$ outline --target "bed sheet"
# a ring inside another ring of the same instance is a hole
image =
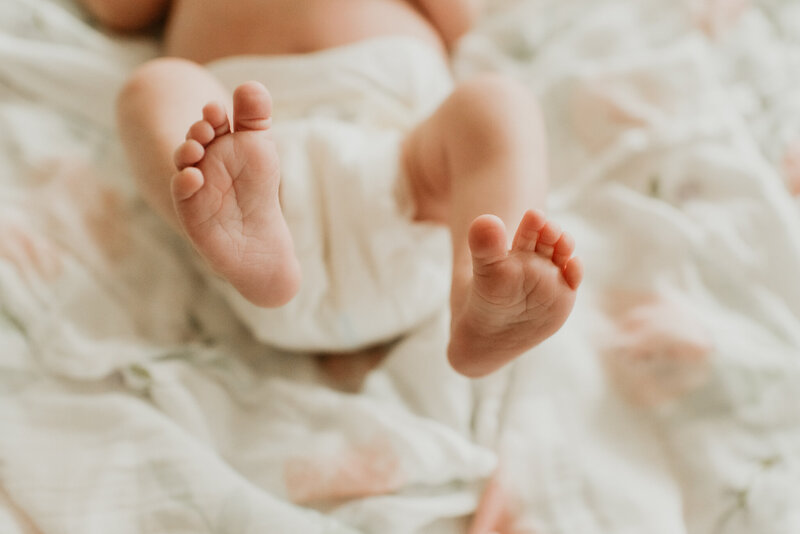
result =
[[[118,532],[459,533],[485,524],[502,533],[573,534],[795,534],[800,531],[800,221],[800,2],[774,0],[497,0],[453,57],[458,78],[486,71],[501,71],[526,83],[540,97],[548,128],[553,181],[549,210],[576,238],[587,273],[574,314],[559,333],[505,369],[483,380],[469,381],[450,370],[445,361],[448,321],[446,309],[399,343],[357,392],[341,391],[325,381],[312,357],[282,353],[257,344],[192,266],[191,252],[145,207],[131,184],[113,124],[114,95],[134,66],[159,53],[154,37],[115,37],[100,30],[71,0],[3,0],[0,11],[0,531],[5,534]]]

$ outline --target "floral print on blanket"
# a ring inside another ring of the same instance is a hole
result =
[[[742,16],[751,6],[751,0],[692,0],[691,6],[694,24],[702,31],[711,37],[716,37],[735,26]]]
[[[714,348],[711,338],[691,309],[677,301],[652,293],[635,293],[620,291],[611,291],[606,296],[606,310],[613,323],[610,334],[600,343],[602,356],[611,380],[624,397],[634,404],[647,407],[655,407],[679,398],[704,384],[710,375],[710,359]]]
[[[130,243],[123,199],[119,192],[103,184],[95,169],[86,162],[77,159],[63,158],[47,162],[40,170],[39,184],[25,202],[31,212],[41,214],[49,234],[73,246],[81,244],[73,251],[84,259],[107,262],[114,264],[121,262],[130,248]]]
[[[787,148],[782,161],[784,174],[788,189],[795,196],[800,196],[800,138],[789,145]]]
[[[403,485],[404,478],[400,459],[393,449],[390,440],[380,437],[376,437],[369,441],[346,448],[334,453],[304,455],[289,459],[286,464],[284,474],[287,490],[292,501],[298,503],[321,502],[383,494],[399,489]]]
[[[314,366],[258,347],[205,286],[153,215],[128,201],[133,186],[99,103],[85,94],[104,96],[156,45],[90,31],[75,0],[2,0],[0,31],[5,39],[0,117],[5,126],[0,152],[0,366],[0,531],[5,532],[3,488],[26,516],[11,513],[13,533],[35,524],[44,532],[118,531],[242,533],[465,532],[449,523],[477,511],[488,530],[504,534],[678,532],[785,534],[799,532],[797,413],[795,399],[798,293],[771,289],[774,278],[798,271],[797,244],[784,229],[796,226],[768,183],[780,172],[789,191],[800,199],[800,140],[797,136],[798,1],[794,0],[667,0],[614,2],[546,0],[495,0],[496,12],[459,51],[465,72],[499,70],[518,75],[540,96],[552,128],[554,175],[554,207],[570,217],[584,236],[619,235],[620,249],[604,247],[605,240],[581,239],[586,267],[629,259],[618,251],[631,249],[643,263],[641,286],[622,268],[606,274],[595,268],[569,328],[510,371],[518,387],[505,389],[503,379],[467,385],[438,373],[445,340],[423,334],[404,347],[406,360],[389,359],[364,381],[373,359],[345,369],[333,360],[318,359],[329,382],[312,386],[358,392],[339,396],[401,408],[416,418],[398,428],[382,408],[371,421],[348,409],[330,423],[329,394],[311,397],[307,418],[279,408],[305,403]],[[761,263],[690,254],[707,250],[711,215],[726,228],[749,227],[761,212],[776,216],[758,239]],[[475,468],[491,448],[517,477],[489,487],[481,503],[481,481],[494,467]],[[694,284],[673,294],[652,292],[651,259],[663,257],[689,267],[663,273],[660,284]],[[269,377],[282,378],[293,387],[275,390],[275,403],[249,403],[249,390]],[[661,163],[683,158],[709,167],[665,169]],[[741,159],[748,185],[746,196],[731,171]],[[664,243],[658,230],[672,222],[677,238]],[[599,316],[607,320],[598,338],[590,337],[597,323],[581,320]],[[234,371],[218,367],[216,357],[243,364]],[[760,148],[775,170],[753,160]],[[352,423],[355,434],[337,434],[338,426]],[[265,460],[265,473],[244,469]],[[746,308],[753,301],[763,304],[760,315]],[[728,324],[726,311],[741,321]]]
[[[490,532],[498,534],[536,534],[533,532],[525,532],[515,529],[514,522],[514,514],[512,510],[519,506],[503,486],[502,477],[499,470],[488,482],[485,487],[472,521],[470,528],[470,533],[485,533]]]
[[[63,253],[51,240],[32,229],[24,227],[20,222],[9,220],[0,220],[0,233],[3,237],[0,241],[0,261],[5,260],[10,262],[18,271],[23,279],[32,284],[37,278],[46,281],[52,281],[59,277],[63,267]]]
[[[62,273],[66,261],[71,257],[98,268],[104,264],[112,266],[123,261],[130,247],[122,198],[115,190],[102,186],[91,167],[78,160],[61,159],[49,161],[41,166],[33,181],[34,185],[21,197],[20,208],[0,218],[0,258],[12,263],[29,284],[38,279],[46,283],[55,282]]]

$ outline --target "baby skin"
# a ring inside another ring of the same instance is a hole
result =
[[[278,199],[280,167],[269,130],[271,102],[267,89],[254,81],[239,87],[234,94],[232,127],[223,105],[214,101],[203,107],[203,119],[193,124],[175,154],[176,173],[171,180],[172,198],[183,230],[209,265],[255,304],[267,307],[282,306],[299,290],[300,269]],[[496,215],[481,215],[472,221],[467,231],[472,273],[452,287],[454,304],[449,357],[456,369],[474,377],[488,373],[554,334],[569,315],[582,274],[580,264],[573,256],[574,240],[537,210],[527,210],[517,228],[510,250],[505,223]]]
[[[408,134],[403,147],[403,160],[418,219],[444,224],[451,229],[453,248],[453,274],[451,292],[451,326],[448,359],[457,371],[472,378],[489,374],[554,334],[569,317],[584,272],[580,261],[574,255],[574,240],[535,207],[544,205],[547,183],[545,144],[541,117],[531,94],[517,83],[499,76],[483,76],[458,85],[442,106]],[[119,120],[122,137],[144,197],[182,232],[214,271],[231,283],[243,296],[258,306],[279,307],[291,300],[301,286],[300,268],[279,202],[280,162],[270,133],[272,104],[268,90],[258,82],[243,83],[230,97],[201,65],[184,59],[161,58],[139,68],[120,95]]]

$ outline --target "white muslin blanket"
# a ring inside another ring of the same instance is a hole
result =
[[[268,86],[273,98],[273,133],[281,159],[281,203],[302,269],[303,283],[299,294],[287,305],[276,310],[254,307],[227,284],[218,284],[234,309],[260,340],[280,348],[307,351],[342,351],[392,339],[428,318],[446,302],[449,288],[450,243],[445,228],[412,222],[413,209],[406,188],[400,148],[405,135],[416,123],[427,116],[452,88],[450,71],[441,54],[414,38],[379,38],[311,54],[275,57],[245,56],[216,61],[208,67],[229,89],[254,78]]]
[[[176,533],[281,534],[464,534],[472,521],[504,534],[795,534],[800,533],[800,210],[800,2],[782,0],[499,0],[452,55],[456,81],[489,70],[515,77],[538,95],[546,119],[552,176],[549,213],[574,235],[587,272],[572,316],[558,334],[486,380],[470,381],[452,372],[446,361],[448,309],[424,311],[447,292],[447,282],[421,296],[405,277],[429,283],[419,270],[392,280],[408,257],[376,258],[375,252],[398,253],[415,235],[433,248],[437,231],[410,223],[394,193],[398,182],[397,145],[403,132],[442,97],[447,72],[422,45],[390,40],[275,63],[246,58],[212,66],[230,84],[261,77],[276,96],[276,134],[299,147],[283,146],[287,211],[307,266],[307,281],[323,281],[329,288],[300,296],[308,307],[278,319],[288,326],[284,345],[388,335],[390,317],[409,330],[357,392],[341,391],[323,379],[313,358],[275,350],[252,336],[269,321],[253,318],[194,269],[193,251],[143,204],[133,185],[112,121],[115,95],[135,66],[159,53],[155,38],[111,35],[98,28],[75,0],[0,0],[0,534]],[[375,321],[363,318],[362,291],[398,296],[398,286],[412,291],[399,301],[375,303]],[[338,300],[347,307],[349,326],[317,313]],[[356,262],[322,261],[343,246]],[[321,272],[330,265],[357,271],[358,283],[345,272]],[[356,296],[331,291],[360,283]]]

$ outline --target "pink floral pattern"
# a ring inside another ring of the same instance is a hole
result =
[[[795,196],[800,196],[800,138],[789,145],[784,155],[782,163],[783,170],[788,189]]]
[[[636,405],[654,407],[676,400],[706,383],[710,372],[710,360],[713,350],[711,338],[691,309],[681,303],[654,293],[631,293],[614,291],[607,295],[606,310],[614,325],[609,336],[601,342],[601,351],[610,379],[623,396]]]
[[[284,479],[290,499],[296,503],[322,502],[384,494],[397,490],[401,487],[404,479],[399,458],[386,438],[376,437],[371,441],[353,446],[336,454],[314,454],[295,457],[287,461],[284,472]]]
[[[717,37],[735,26],[741,18],[752,6],[751,0],[695,0],[692,4],[693,20],[696,27],[711,37]]]
[[[0,259],[9,261],[16,267],[25,280],[32,283],[36,278],[47,282],[56,280],[63,270],[63,254],[51,241],[34,230],[25,227],[18,221],[0,221]]]
[[[490,479],[485,488],[467,534],[536,534],[534,533],[524,533],[514,529],[513,499],[502,485],[500,473],[498,472]]]
[[[80,160],[64,158],[51,161],[43,166],[39,174],[38,185],[26,201],[29,212],[40,214],[46,226],[45,231],[50,235],[59,237],[74,246],[74,253],[91,262],[99,252],[99,257],[113,264],[123,261],[130,247],[130,236],[123,199],[119,192],[104,185],[92,167]]]

